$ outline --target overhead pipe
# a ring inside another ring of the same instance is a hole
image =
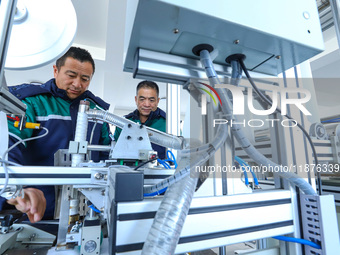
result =
[[[160,131],[146,126],[149,138],[151,142],[162,146],[168,148],[177,149],[175,150],[180,150],[184,148],[184,138],[162,132]],[[106,111],[90,109],[87,113],[88,117],[96,120],[100,120],[114,125],[120,128],[125,128],[123,127],[128,124],[135,125],[139,125],[135,123],[135,122]]]

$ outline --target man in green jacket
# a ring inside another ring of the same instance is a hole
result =
[[[166,113],[158,107],[159,99],[159,87],[155,82],[146,80],[141,82],[137,85],[136,92],[135,101],[138,108],[124,117],[137,123],[139,123],[166,133]],[[166,148],[152,143],[152,147],[158,154],[158,158],[162,159],[166,158]],[[113,138],[117,141],[122,130],[117,127]]]
[[[28,141],[25,145],[21,143],[10,151],[8,155],[8,160],[22,165],[35,166],[54,166],[54,154],[60,149],[68,149],[70,141],[74,141],[78,109],[81,100],[86,100],[90,102],[90,108],[94,108],[99,107],[107,111],[110,105],[93,94],[88,90],[90,83],[95,71],[95,63],[91,55],[87,50],[76,47],[71,47],[63,56],[58,59],[53,67],[54,78],[41,85],[25,84],[9,87],[10,92],[27,105],[26,114],[28,122],[39,123],[43,127],[49,130],[47,135],[39,139]],[[17,209],[27,213],[30,220],[33,222],[40,220],[44,215],[44,219],[53,219],[55,206],[55,189],[53,185],[38,185],[25,190],[25,195],[24,199],[18,198],[9,200],[8,203],[16,206]],[[109,125],[106,123],[97,123],[89,120],[87,132],[87,141],[91,141],[92,145],[108,145],[111,143]],[[12,134],[9,138],[9,148],[19,140],[42,135],[47,131],[44,129],[26,129],[20,130],[14,127],[11,119],[9,119],[9,132]],[[91,152],[91,158],[95,163],[108,157],[108,153],[96,152]],[[13,208],[6,203],[4,198],[0,197],[0,211]]]

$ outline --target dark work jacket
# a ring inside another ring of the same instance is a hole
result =
[[[80,101],[85,99],[90,101],[90,107],[93,108],[97,105],[106,110],[110,107],[108,104],[98,97],[94,96],[90,91],[86,91],[81,96],[71,101],[67,96],[66,91],[58,88],[55,83],[55,79],[51,79],[44,84],[40,85],[25,84],[9,87],[9,91],[19,99],[23,101],[27,106],[26,114],[27,118],[27,122],[35,122],[48,129],[49,133],[44,137],[34,140],[26,142],[26,148],[22,143],[15,147],[8,153],[8,160],[24,165],[35,166],[54,166],[54,153],[60,149],[68,149],[70,141],[74,140],[78,110]],[[13,144],[18,141],[18,137],[22,139],[41,135],[47,132],[43,129],[34,130],[28,129],[24,129],[21,131],[13,126],[13,122],[9,121],[9,130],[10,134],[9,141],[9,147]],[[110,145],[109,130],[109,125],[98,122],[95,127],[91,144]],[[47,201],[47,206],[44,218],[49,219],[53,217],[55,200],[54,196],[54,186],[40,186],[35,186],[43,191]],[[91,159],[96,162],[102,159],[107,159],[108,155],[107,153],[92,152]],[[89,121],[87,132],[87,140],[88,142],[95,122]],[[7,207],[7,203],[0,201],[0,210]]]

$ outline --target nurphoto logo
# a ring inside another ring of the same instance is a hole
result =
[[[253,89],[249,87],[239,87],[228,84],[217,84],[214,88],[204,83],[199,83],[211,89],[212,93],[204,88],[199,88],[206,92],[212,99],[215,105],[218,105],[213,94],[215,94],[221,106],[222,106],[222,102],[220,96],[215,88],[226,89],[230,91],[233,99],[233,115],[245,115],[245,106],[247,105],[249,112],[255,115],[264,116],[272,114],[279,108],[282,115],[287,115],[287,110],[289,105],[293,105],[305,115],[307,116],[312,115],[303,104],[307,103],[311,98],[311,94],[308,90],[301,88],[283,88],[277,87],[272,90],[272,103],[269,109],[263,109],[259,110],[254,107]],[[280,121],[282,126],[287,127],[293,127],[297,125],[296,121],[292,119],[286,119],[282,121],[278,119],[265,119],[274,127],[274,123]],[[260,127],[264,125],[264,121],[261,119],[251,119],[247,121],[245,120],[233,124],[242,124],[244,127],[247,123],[251,127]],[[202,110],[202,115],[207,115],[207,101],[206,94],[202,94],[201,100]],[[230,123],[232,125],[232,120],[222,119],[214,119],[213,126]],[[290,93],[298,94],[300,98],[288,98],[288,94],[292,94]],[[246,90],[245,95],[243,92]],[[279,98],[280,100],[280,106],[279,103]]]

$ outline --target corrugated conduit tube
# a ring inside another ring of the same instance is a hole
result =
[[[158,130],[148,127],[146,127],[149,137],[150,141],[153,143],[163,146],[167,148],[172,148],[178,150],[179,150],[183,149],[184,145],[184,138],[164,133]],[[103,121],[114,125],[120,128],[124,128],[124,126],[128,124],[135,125],[136,125],[136,123],[132,121],[106,111],[90,109],[87,113],[89,117],[90,118]]]
[[[254,160],[259,166],[265,166],[269,169],[274,169],[277,174],[287,180],[292,184],[296,185],[300,189],[306,194],[312,195],[316,195],[316,193],[312,186],[305,180],[294,173],[284,171],[283,167],[275,163],[268,159],[264,156],[251,144],[249,140],[246,136],[241,126],[238,124],[233,124],[231,128],[232,132],[244,151],[246,152],[248,156]],[[213,87],[217,84],[220,84],[220,82],[215,71],[210,57],[210,53],[206,50],[203,50],[200,52],[201,62],[205,69],[210,82]],[[222,104],[222,111],[230,121],[232,118],[234,123],[238,122],[237,118],[233,116],[232,109],[232,105],[228,96],[227,95],[227,91],[219,88],[215,88],[221,98]]]

